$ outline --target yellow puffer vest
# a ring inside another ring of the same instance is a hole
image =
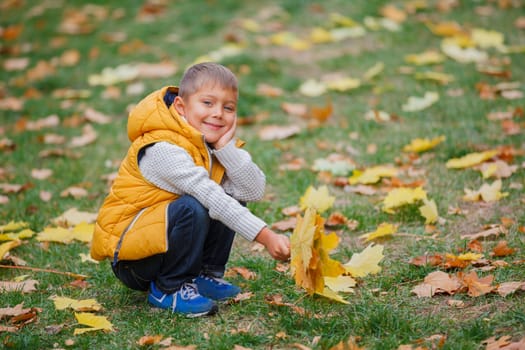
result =
[[[210,178],[220,184],[224,174],[224,168],[215,160],[210,170],[210,155],[204,141],[203,135],[180,117],[172,106],[168,109],[163,99],[167,91],[178,92],[177,87],[165,87],[152,93],[142,100],[131,112],[128,119],[128,137],[132,143],[125,158],[122,162],[117,176],[108,195],[100,208],[91,245],[91,256],[98,261],[107,258],[122,260],[137,260],[167,251],[167,205],[178,198],[176,194],[160,189],[143,178],[139,169],[137,156],[140,150],[146,146],[161,141],[166,141],[182,147],[190,154],[196,165],[205,167],[210,173]]]

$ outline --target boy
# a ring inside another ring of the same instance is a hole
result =
[[[237,117],[238,83],[233,73],[224,66],[213,63],[202,63],[190,67],[185,73],[178,87],[165,87],[144,98],[131,112],[128,119],[128,137],[132,143],[109,193],[99,211],[91,248],[91,256],[96,260],[112,259],[112,268],[116,276],[131,289],[149,291],[148,300],[152,305],[192,317],[213,314],[219,310],[214,300],[225,300],[238,294],[241,289],[222,279],[236,231],[248,240],[254,240],[264,245],[272,257],[279,260],[287,260],[290,255],[289,238],[271,231],[262,220],[255,216],[241,203],[261,199],[264,193],[265,177],[246,151],[239,148],[242,143],[234,139]]]

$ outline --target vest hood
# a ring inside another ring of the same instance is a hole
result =
[[[127,130],[129,140],[133,142],[144,134],[158,131],[169,130],[175,131],[192,140],[198,142],[203,139],[203,135],[184,120],[177,112],[173,106],[167,107],[164,98],[165,94],[169,91],[178,95],[178,87],[167,86],[148,95],[135,106],[129,114]]]

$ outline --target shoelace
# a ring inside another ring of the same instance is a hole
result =
[[[190,300],[195,298],[199,296],[196,285],[192,283],[186,283],[181,287],[180,292],[180,294],[183,300]]]
[[[204,276],[204,278],[213,282],[216,282],[218,284],[225,285],[229,285],[230,283],[223,279],[215,277],[208,276]]]

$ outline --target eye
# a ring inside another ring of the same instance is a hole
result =
[[[225,109],[226,111],[230,112],[234,112],[235,110],[235,108],[230,106],[226,106]]]
[[[212,106],[212,102],[208,100],[204,100],[202,103],[206,106]]]

